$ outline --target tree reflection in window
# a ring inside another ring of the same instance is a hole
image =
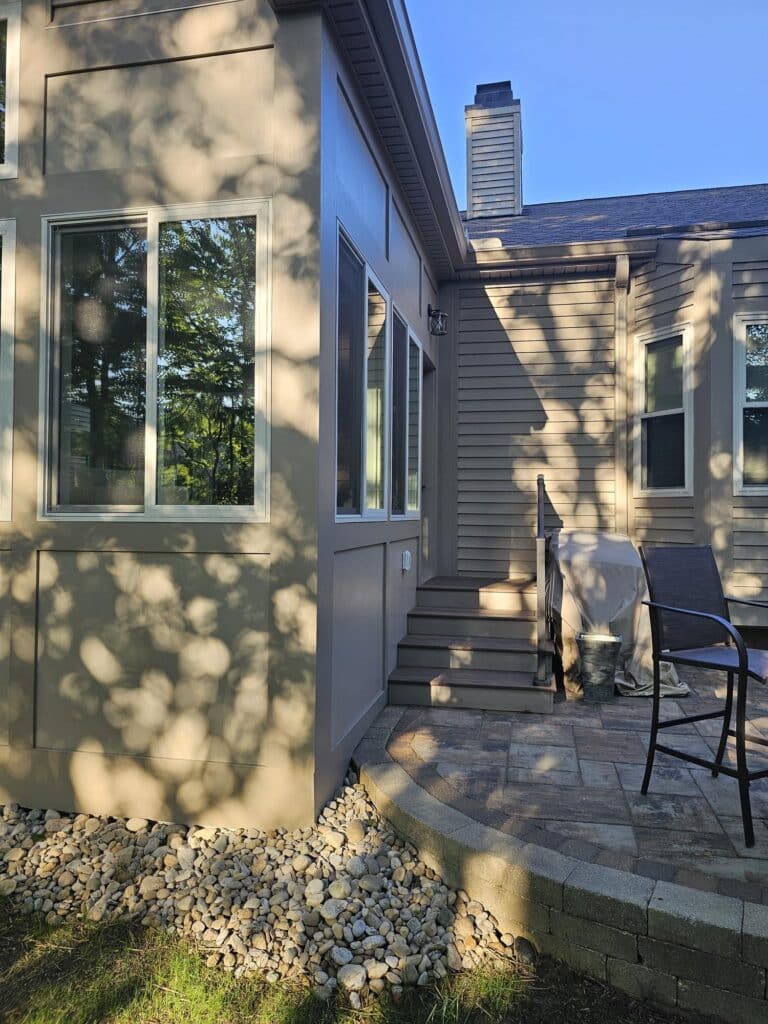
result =
[[[157,442],[157,502],[165,505],[248,506],[254,503],[254,378],[256,275],[256,217],[234,217],[162,223],[159,235],[159,306]]]
[[[58,392],[59,396],[58,487],[54,499],[58,505],[142,505],[144,497],[144,447],[146,331],[146,229],[141,225],[113,225],[91,229],[62,232],[59,237],[58,310]]]

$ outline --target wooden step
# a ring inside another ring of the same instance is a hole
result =
[[[550,713],[553,707],[554,685],[543,687],[535,686],[533,674],[522,672],[504,672],[461,669],[435,671],[430,669],[398,668],[389,677],[388,694],[389,704],[467,708],[495,711]]]
[[[534,611],[536,606],[536,578],[521,575],[517,577],[495,579],[474,577],[434,577],[417,588],[417,606],[422,607],[449,607],[506,611],[512,613],[523,611]]]
[[[478,609],[447,607],[435,607],[425,608],[415,607],[408,615],[408,632],[426,635],[445,636],[462,635],[474,637],[493,637],[502,639],[531,641],[535,639],[535,613],[531,611],[510,612],[486,609]]]
[[[488,637],[441,636],[417,634],[409,634],[398,644],[398,667],[449,669],[469,668],[481,670],[534,673],[536,666],[536,648],[534,642],[523,640],[518,641]]]

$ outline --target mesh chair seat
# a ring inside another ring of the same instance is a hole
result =
[[[680,659],[706,667],[710,667],[735,672],[739,669],[738,651],[735,647],[715,646],[710,647],[676,650],[672,653],[664,652],[661,657],[674,661]],[[747,648],[748,663],[747,673],[754,679],[763,684],[768,683],[768,651]]]
[[[640,549],[648,585],[653,652],[654,678],[652,721],[646,768],[641,787],[643,796],[648,792],[656,751],[711,769],[715,778],[721,773],[737,779],[746,847],[754,847],[755,840],[750,798],[750,783],[768,776],[768,768],[750,771],[747,760],[746,742],[768,748],[768,740],[758,734],[746,732],[746,705],[749,678],[768,684],[768,652],[747,648],[741,633],[730,621],[729,606],[734,603],[768,609],[768,602],[725,597],[716,560],[710,547],[668,546]],[[667,661],[725,672],[727,680],[723,709],[660,721],[660,662]],[[659,743],[660,731],[690,723],[722,718],[720,739],[713,761]],[[722,763],[729,738],[736,739],[736,767]],[[736,729],[731,728],[735,697]]]

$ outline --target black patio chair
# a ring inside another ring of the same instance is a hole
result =
[[[641,792],[647,795],[656,751],[711,769],[714,778],[720,773],[738,779],[745,842],[747,848],[755,845],[749,792],[751,781],[768,776],[768,769],[750,772],[747,766],[745,743],[751,742],[768,748],[768,740],[745,732],[747,685],[750,678],[765,684],[768,680],[768,651],[747,648],[742,636],[730,621],[729,604],[737,604],[768,608],[768,603],[725,597],[720,575],[710,546],[640,547],[650,600],[645,602],[650,610],[653,651],[653,708],[649,750]],[[660,661],[727,672],[727,691],[723,710],[660,722]],[[711,761],[657,743],[658,731],[680,725],[717,718],[724,720],[715,760]],[[735,737],[737,768],[722,764],[728,737]],[[736,729],[731,728],[735,680],[736,694]]]

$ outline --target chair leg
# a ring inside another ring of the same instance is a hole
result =
[[[641,794],[647,795],[653,767],[655,755],[660,711],[660,665],[658,660],[654,658],[653,673],[653,697],[652,720],[648,752],[645,771],[641,788]]]
[[[727,691],[722,732],[715,760],[718,767],[712,770],[712,777],[717,778],[719,774],[719,767],[722,763],[727,743],[732,713],[734,682],[734,673],[730,671],[727,675]]]
[[[745,736],[745,729],[747,682],[746,674],[739,672],[736,717],[737,774],[745,842],[747,848],[753,847],[755,842],[750,799],[750,783],[746,759]]]

